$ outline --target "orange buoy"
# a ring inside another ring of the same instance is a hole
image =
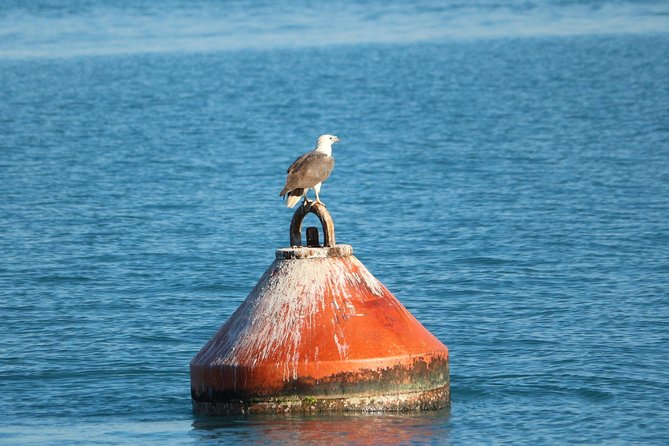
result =
[[[291,248],[277,249],[276,258],[240,307],[195,356],[190,363],[191,387],[194,411],[207,414],[295,412],[300,411],[363,411],[437,409],[449,404],[449,372],[448,349],[424,327],[399,302],[364,266],[353,254],[352,246],[335,244],[333,221],[325,207],[320,202],[298,208],[291,223]],[[309,212],[316,214],[323,225],[325,246],[318,246],[318,234],[308,227],[306,248],[301,246],[301,222]]]

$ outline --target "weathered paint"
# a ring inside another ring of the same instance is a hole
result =
[[[217,415],[266,413],[290,413],[301,412],[305,413],[329,411],[338,412],[367,412],[435,410],[444,408],[449,400],[449,385],[440,388],[419,392],[410,392],[364,395],[366,394],[330,397],[307,395],[303,396],[295,395],[268,397],[264,398],[228,399],[217,402],[199,401],[193,400],[193,408],[196,413],[206,415]]]
[[[329,248],[291,248],[277,251],[277,257],[241,306],[191,361],[191,387],[195,411],[207,413],[270,412],[325,410],[406,410],[444,407],[449,399],[448,349],[422,326],[376,278],[352,254],[351,246],[337,245]]]

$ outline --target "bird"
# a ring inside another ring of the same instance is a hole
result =
[[[287,171],[287,176],[285,186],[279,195],[285,198],[287,207],[293,208],[303,196],[306,204],[311,204],[308,199],[307,192],[310,189],[314,189],[316,197],[315,203],[321,203],[319,196],[322,183],[328,178],[334,166],[334,159],[332,156],[332,144],[339,142],[340,140],[337,136],[326,134],[320,136],[317,140],[315,149],[302,155],[291,164]]]

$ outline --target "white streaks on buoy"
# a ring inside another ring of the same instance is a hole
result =
[[[317,334],[323,332],[323,327],[317,327],[315,321],[324,319],[318,316],[327,311],[332,311],[332,330],[325,330],[334,333],[332,339],[342,360],[347,359],[349,352],[349,346],[345,338],[344,325],[349,318],[365,316],[356,310],[355,303],[369,299],[369,294],[357,291],[362,287],[367,288],[373,296],[383,296],[385,289],[354,256],[343,258],[322,258],[279,260],[273,262],[239,309],[199,353],[209,355],[209,349],[217,349],[211,366],[224,365],[228,366],[251,365],[267,361],[274,362],[284,380],[297,379],[300,361],[306,364],[311,361],[318,364],[319,358],[317,344],[310,352],[302,343],[308,345]]]

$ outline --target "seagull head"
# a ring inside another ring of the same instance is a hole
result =
[[[331,149],[332,144],[339,142],[340,140],[337,136],[326,134],[322,135],[318,138],[316,148],[319,149]]]

